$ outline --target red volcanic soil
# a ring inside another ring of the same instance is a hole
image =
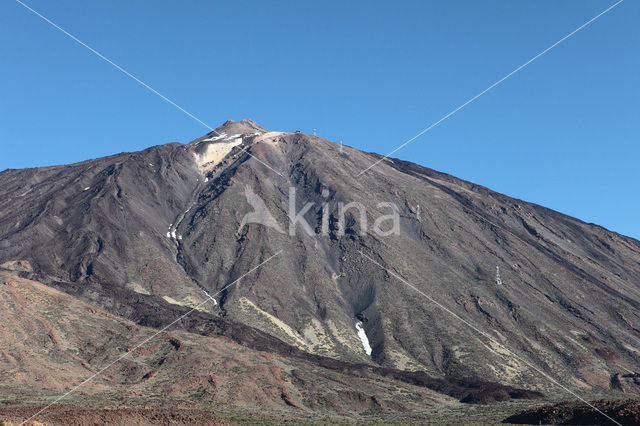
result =
[[[116,424],[139,425],[157,424],[190,425],[196,424],[209,426],[224,425],[224,421],[211,412],[200,410],[181,410],[129,408],[119,409],[80,409],[70,406],[56,406],[48,409],[32,420],[39,424],[50,425],[85,426],[103,424]],[[0,418],[6,425],[19,424],[40,411],[43,407],[35,408],[6,408],[0,409]]]

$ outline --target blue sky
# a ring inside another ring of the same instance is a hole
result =
[[[239,1],[136,2],[116,0],[90,2],[29,0],[25,2],[213,127],[229,119],[251,118],[270,130],[318,130],[318,135],[367,151],[387,153],[614,3],[602,0],[526,1],[369,1],[365,2]],[[638,162],[640,151],[640,1],[628,0],[394,155],[463,178],[515,197],[534,202],[640,239],[640,169]],[[188,142],[208,130],[61,33],[12,0],[0,1],[0,119],[1,143],[0,170],[68,163],[173,141]]]

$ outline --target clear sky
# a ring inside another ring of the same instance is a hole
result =
[[[25,0],[25,2],[214,128],[228,119],[251,118],[270,130],[303,130],[364,150],[387,153],[613,4],[616,0],[322,1],[109,1]],[[463,178],[515,197],[534,202],[640,239],[640,0],[626,0],[614,9],[394,155]],[[174,141],[187,142],[207,132],[207,128],[155,95],[12,0],[0,1],[0,170],[68,163]]]

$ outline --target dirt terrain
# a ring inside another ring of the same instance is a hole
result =
[[[87,426],[110,424],[119,424],[137,426],[143,426],[154,424],[189,425],[218,426],[228,424],[213,413],[200,410],[170,409],[134,409],[130,408],[112,409],[80,409],[69,406],[56,406],[48,410],[38,417],[37,424],[46,425]],[[44,407],[13,409],[0,408],[0,419],[4,419],[4,423],[8,426],[18,424],[25,419],[31,417]]]

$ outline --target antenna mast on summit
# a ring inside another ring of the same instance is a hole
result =
[[[316,130],[314,127],[313,131],[313,135],[316,136]]]

